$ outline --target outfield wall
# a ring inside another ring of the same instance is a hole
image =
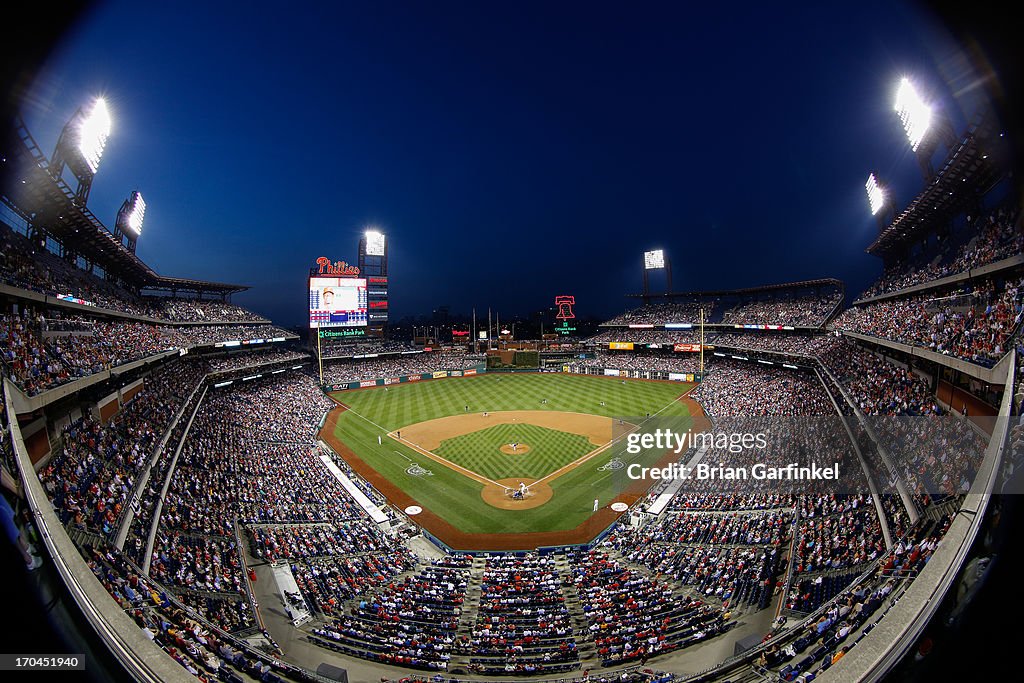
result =
[[[485,365],[481,364],[472,368],[457,370],[445,370],[392,377],[388,377],[345,383],[338,385],[324,385],[324,391],[328,393],[337,391],[384,386],[407,383],[439,378],[471,376],[487,372]]]

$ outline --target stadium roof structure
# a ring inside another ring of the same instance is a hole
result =
[[[57,240],[66,248],[140,288],[177,292],[213,292],[224,295],[245,291],[249,286],[161,276],[118,240],[114,235],[76,195],[74,191],[64,179],[51,173],[49,162],[21,119],[15,121],[17,140],[10,158],[4,160],[8,205],[31,225],[38,227]]]
[[[834,278],[821,278],[787,283],[780,283],[744,288],[728,290],[700,290],[662,293],[636,294],[626,294],[627,298],[653,299],[658,298],[699,297],[717,297],[744,296],[763,293],[772,293],[789,290],[819,288],[833,286],[844,290],[844,284],[841,280]]]
[[[999,140],[1001,135],[988,117],[979,117],[968,129],[958,144],[951,149],[941,169],[925,189],[883,229],[875,240],[866,250],[868,254],[883,256],[907,246],[939,225],[969,207],[1003,177],[1005,166]]]

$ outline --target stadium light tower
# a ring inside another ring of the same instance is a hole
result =
[[[888,191],[879,181],[875,173],[871,171],[865,184],[865,188],[871,212],[878,222],[879,231],[885,228],[891,219],[893,214],[893,205],[888,196]]]
[[[894,106],[908,140],[911,149],[916,155],[926,181],[930,181],[935,174],[931,159],[941,141],[949,150],[956,144],[956,139],[950,122],[938,107],[920,94],[917,87],[908,77],[902,77],[897,89]]]
[[[111,131],[111,117],[104,98],[96,98],[87,114],[83,108],[78,109],[63,129],[56,146],[50,166],[51,174],[61,178],[66,167],[70,171],[78,183],[75,194],[84,204],[87,200],[92,181],[98,169],[106,143]]]
[[[897,93],[895,104],[895,109],[905,130],[912,151],[917,152],[932,123],[932,107],[922,99],[914,85],[907,77],[902,77]]]
[[[643,285],[643,294],[646,296],[649,292],[649,271],[654,270],[664,270],[666,273],[666,292],[671,292],[672,287],[671,264],[663,249],[658,249],[644,252]]]
[[[134,190],[124,202],[118,212],[115,224],[115,237],[120,241],[126,238],[128,248],[134,254],[136,250],[136,242],[141,233],[146,208],[146,204],[140,192]]]

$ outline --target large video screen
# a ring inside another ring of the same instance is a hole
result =
[[[309,281],[309,296],[310,328],[362,327],[367,325],[368,317],[367,280],[358,278],[326,277],[312,277]]]

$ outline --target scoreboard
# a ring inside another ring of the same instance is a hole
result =
[[[385,276],[370,276],[366,278],[367,288],[368,322],[372,325],[382,325],[386,323],[388,318],[388,278]]]
[[[329,328],[365,327],[368,323],[369,317],[369,302],[367,281],[361,278],[341,277],[311,277],[309,281],[309,311],[310,329]]]

